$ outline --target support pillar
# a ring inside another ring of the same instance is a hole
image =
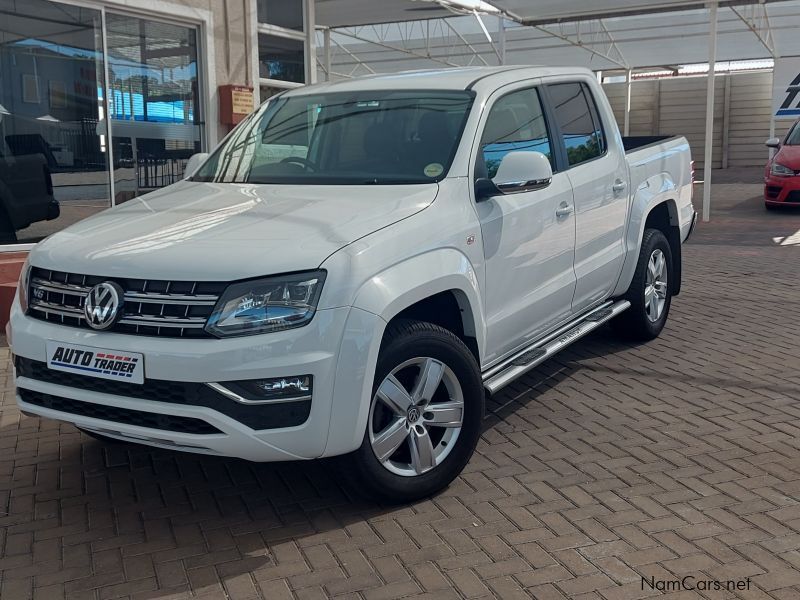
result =
[[[717,48],[717,23],[718,3],[715,1],[709,4],[709,19],[710,23],[709,40],[709,68],[707,82],[704,161],[703,192],[703,202],[702,217],[704,222],[708,222],[710,218],[711,200],[711,183],[713,138],[715,79],[715,68]]]

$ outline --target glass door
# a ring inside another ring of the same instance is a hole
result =
[[[202,129],[199,95],[197,28],[189,27],[119,15],[106,11],[106,36],[110,94],[109,103],[113,140],[115,203],[119,204],[137,196],[180,180],[189,157],[201,149]]]
[[[45,0],[0,0],[0,243],[33,242],[109,206],[108,147],[102,120],[104,116],[104,67],[102,45],[101,14],[99,10],[56,3]]]

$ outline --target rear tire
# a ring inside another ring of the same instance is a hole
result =
[[[480,434],[484,407],[484,390],[478,364],[467,346],[449,330],[426,322],[405,320],[392,325],[387,329],[378,359],[366,431],[360,448],[347,457],[353,482],[371,496],[390,503],[405,503],[429,496],[443,489],[457,477],[472,456]]]
[[[623,297],[632,305],[611,322],[619,335],[626,339],[638,341],[648,341],[658,337],[666,323],[671,303],[673,275],[673,268],[671,248],[667,239],[661,231],[656,229],[646,229],[644,233],[638,261],[630,287]]]

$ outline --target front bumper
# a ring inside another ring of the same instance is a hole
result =
[[[33,319],[23,315],[15,301],[10,318],[10,341],[14,354],[26,362],[16,373],[17,401],[22,412],[74,423],[79,427],[113,437],[168,448],[243,458],[255,461],[276,461],[315,458],[324,455],[328,441],[334,394],[360,398],[364,382],[352,375],[340,377],[336,388],[339,350],[347,331],[370,333],[370,314],[350,308],[321,309],[307,326],[282,332],[225,339],[190,340],[100,333]],[[53,371],[46,368],[46,340],[144,354],[145,385],[116,382]],[[312,398],[306,414],[289,422],[303,422],[287,427],[275,407],[247,407],[246,415],[233,399],[216,395],[205,383],[303,375],[313,376]],[[342,451],[354,450],[353,441],[334,440],[333,446]],[[359,402],[341,403],[356,411],[351,422],[357,422]],[[356,313],[357,327],[348,322],[351,313]],[[354,440],[358,437],[351,432],[345,432]],[[181,390],[196,390],[182,395]]]
[[[765,177],[764,199],[766,203],[774,205],[800,205],[800,176],[786,177],[778,177],[769,175]]]

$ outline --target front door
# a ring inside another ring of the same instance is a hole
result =
[[[476,204],[481,224],[485,258],[485,307],[487,318],[486,362],[491,363],[511,353],[569,316],[576,281],[573,266],[575,238],[575,217],[569,210],[573,203],[572,189],[566,173],[555,172],[551,184],[543,189],[499,196]],[[553,149],[539,94],[535,88],[525,88],[510,92],[498,98],[492,105],[484,127],[477,159],[476,176],[493,177],[503,157],[512,150],[540,151],[551,159],[551,165],[555,165]]]

